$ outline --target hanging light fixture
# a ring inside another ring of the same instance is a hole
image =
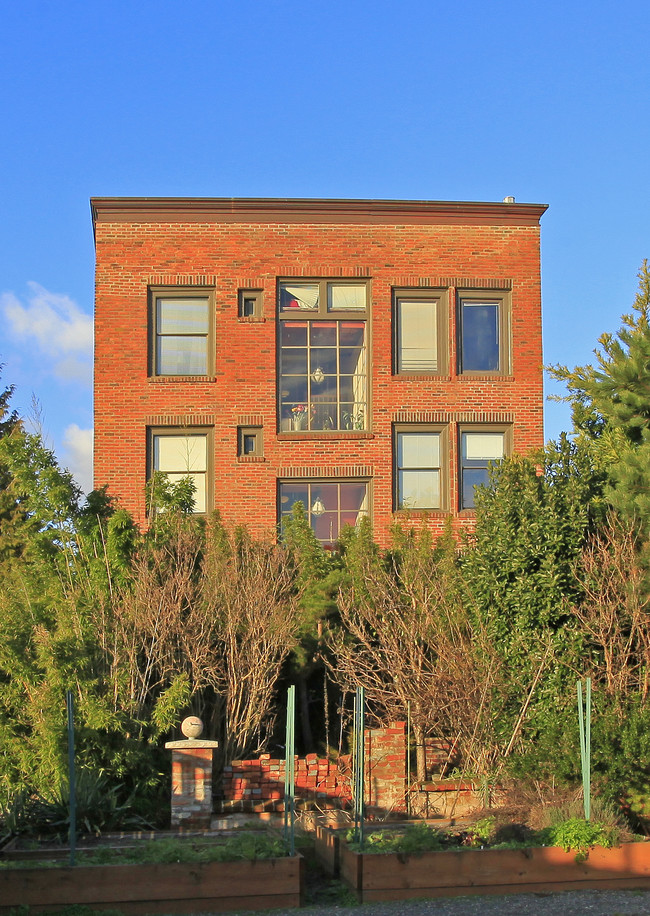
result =
[[[317,497],[312,505],[311,510],[311,514],[317,517],[321,516],[326,510],[324,505],[320,497]]]
[[[324,380],[325,376],[324,372],[320,366],[318,366],[311,375],[311,379],[316,383],[319,384]]]

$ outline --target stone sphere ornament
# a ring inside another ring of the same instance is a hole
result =
[[[184,736],[189,739],[196,739],[203,733],[203,722],[198,716],[189,716],[182,721],[181,726],[181,730]]]

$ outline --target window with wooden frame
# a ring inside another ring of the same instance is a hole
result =
[[[447,437],[445,428],[419,425],[409,425],[394,427],[394,504],[396,510],[412,510],[416,511],[443,510],[447,507],[447,483],[445,471],[447,450]]]
[[[507,456],[511,451],[511,429],[507,427],[459,427],[459,509],[473,509],[475,504],[475,488],[489,484],[489,470],[492,465]]]
[[[209,429],[190,430],[166,427],[149,430],[149,475],[155,472],[163,473],[172,484],[189,477],[194,485],[194,513],[205,514],[211,506],[210,468],[211,464],[210,446],[211,436]]]
[[[261,426],[240,426],[238,429],[238,456],[241,458],[258,458],[263,457],[263,431]]]
[[[507,375],[510,371],[510,298],[508,293],[484,290],[478,291],[465,291],[459,290],[458,295],[457,325],[458,329],[458,370],[460,374],[492,374]]]
[[[397,289],[393,291],[394,311],[394,373],[399,374],[419,375],[436,374],[443,374],[447,371],[448,353],[447,322],[447,294],[445,290],[417,289]]]
[[[369,500],[370,496],[370,482],[366,480],[347,480],[325,479],[323,480],[301,480],[279,481],[278,486],[278,514],[281,531],[284,523],[291,515],[295,504],[300,502],[316,538],[326,547],[334,546],[339,537],[342,528],[346,525],[356,526],[362,518],[370,516]]]
[[[214,309],[213,290],[192,288],[155,288],[150,290],[150,374],[154,376],[175,376],[186,377],[211,375],[214,371],[213,361]]]
[[[263,318],[263,290],[259,289],[238,289],[238,314],[240,318]]]
[[[281,432],[359,430],[368,429],[367,333],[369,308],[369,282],[362,280],[301,280],[281,280],[278,285],[278,357],[279,427]]]

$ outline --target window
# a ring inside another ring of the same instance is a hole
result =
[[[204,291],[200,292],[177,290],[153,290],[152,295],[152,326],[153,330],[152,351],[152,374],[158,376],[207,376],[211,370],[210,348],[211,296]]]
[[[464,373],[493,373],[506,374],[509,369],[509,317],[506,296],[501,294],[471,292],[459,294],[459,372]]]
[[[492,462],[500,460],[505,456],[507,447],[505,431],[461,431],[460,438],[460,509],[474,508],[475,487],[488,484],[489,480],[489,467]]]
[[[263,457],[263,446],[262,427],[238,427],[238,456],[246,458],[259,457]]]
[[[259,318],[263,317],[263,290],[257,289],[240,289],[238,292],[238,313],[240,318]]]
[[[441,453],[443,449],[442,432],[423,428],[396,429],[395,436],[396,510],[433,510],[443,508],[443,486]]]
[[[399,374],[425,374],[440,373],[446,371],[447,338],[445,316],[445,295],[442,291],[416,290],[398,290],[394,291],[395,341],[395,371]]]
[[[151,431],[151,466],[153,471],[163,472],[172,483],[188,477],[192,479],[195,487],[194,502],[194,512],[199,513],[206,513],[208,505],[208,432],[190,433]]]
[[[337,541],[341,530],[345,525],[357,525],[360,519],[369,515],[369,485],[367,481],[296,481],[279,483],[279,518],[281,527],[286,518],[291,515],[294,505],[298,502],[302,503],[311,527],[319,541],[324,545],[331,546]]]
[[[367,409],[366,330],[368,283],[358,281],[322,281],[284,281],[279,284],[279,406],[281,431],[317,430],[366,430],[368,421]]]

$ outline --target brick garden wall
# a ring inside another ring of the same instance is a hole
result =
[[[397,810],[403,807],[406,772],[406,739],[404,722],[399,722],[384,728],[368,730],[366,734],[366,804],[376,809]],[[268,754],[252,760],[234,761],[224,768],[222,808],[226,811],[283,811],[285,760],[271,758]],[[346,807],[351,803],[352,772],[350,755],[342,755],[336,764],[313,753],[303,758],[296,757],[295,768],[296,798],[323,808]]]

